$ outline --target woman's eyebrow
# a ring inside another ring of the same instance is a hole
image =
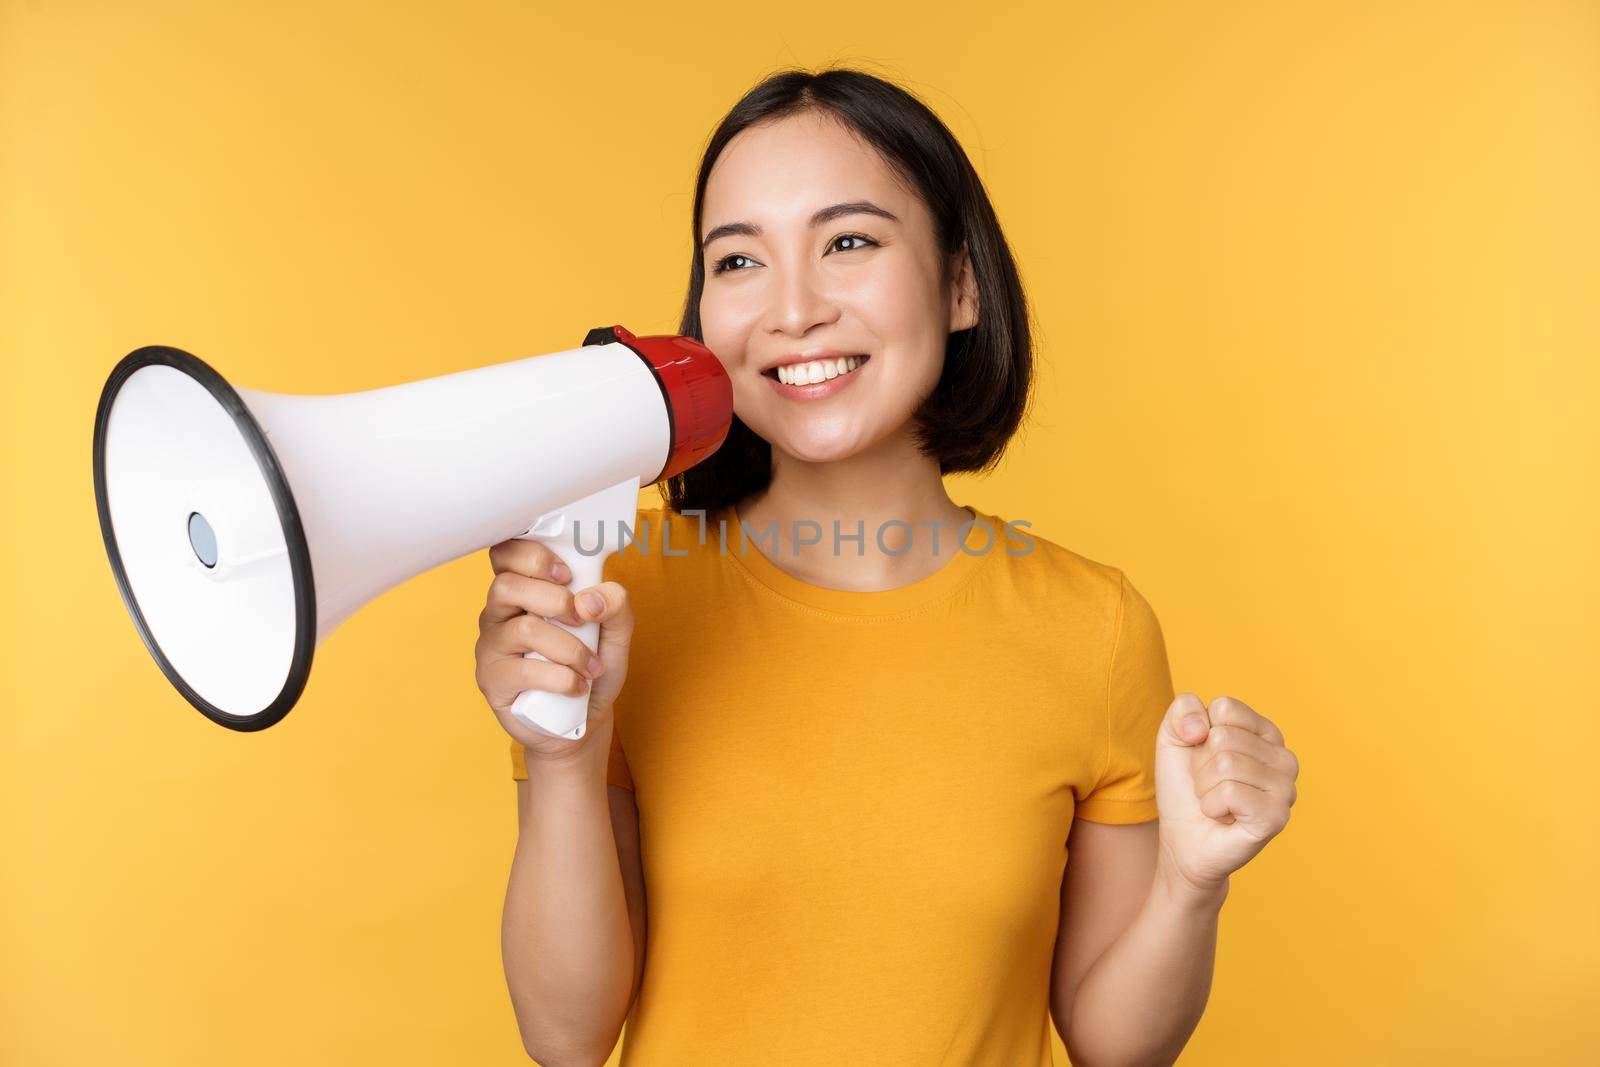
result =
[[[834,204],[821,209],[812,215],[809,224],[813,228],[838,218],[854,214],[867,214],[879,216],[889,221],[898,222],[898,217],[887,210],[869,201],[853,201]],[[732,235],[760,236],[762,232],[760,227],[748,222],[734,222],[720,225],[711,230],[702,241],[702,250],[719,237]]]

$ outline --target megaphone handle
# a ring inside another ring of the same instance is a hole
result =
[[[511,707],[512,713],[527,724],[549,733],[571,739],[581,738],[586,731],[589,693],[573,695],[540,690],[525,690],[518,695]],[[578,553],[568,537],[535,537],[527,539],[540,541],[552,549],[571,569],[573,577],[567,588],[571,590],[585,589],[601,583],[605,559],[611,554],[609,547],[590,556]],[[558,619],[546,619],[558,627],[576,635],[591,652],[597,651],[599,622],[587,622],[574,628]],[[548,659],[536,651],[524,652],[524,658]]]
[[[635,518],[640,481],[634,476],[539,518],[519,539],[534,540],[549,547],[573,572],[568,590],[582,590],[601,583],[605,561],[619,545],[618,526]],[[544,732],[570,739],[582,738],[587,728],[589,692],[573,695],[540,690],[525,690],[518,694],[509,710],[523,723]],[[590,621],[574,628],[556,619],[546,620],[577,636],[592,653],[598,650],[599,623]],[[548,659],[532,650],[523,653],[525,658]],[[580,551],[576,541],[581,535],[586,551]]]

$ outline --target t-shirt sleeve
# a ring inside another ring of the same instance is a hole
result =
[[[607,783],[632,791],[635,787],[620,742],[620,735],[613,724],[607,771]],[[526,764],[525,747],[521,742],[511,739],[511,751],[513,778],[517,780],[526,780],[528,776]]]
[[[1175,696],[1163,636],[1153,609],[1136,588],[1122,575],[1111,657],[1108,669],[1106,748],[1103,769],[1093,789],[1077,804],[1075,816],[1092,822],[1116,824],[1143,822],[1159,816],[1155,796],[1155,749],[1159,726]]]

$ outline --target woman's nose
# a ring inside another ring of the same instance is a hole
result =
[[[770,325],[773,331],[801,337],[814,326],[834,321],[838,316],[838,309],[813,271],[801,269],[784,272],[773,292],[769,313]]]

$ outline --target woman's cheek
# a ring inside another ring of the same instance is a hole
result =
[[[751,335],[751,315],[732,301],[720,298],[714,301],[703,300],[700,307],[701,333],[704,344],[731,370],[740,367],[751,357],[747,351],[748,339]]]
[[[901,343],[912,339],[919,333],[920,319],[926,315],[930,300],[927,287],[917,272],[909,269],[894,269],[862,273],[855,287],[853,301],[860,315],[874,335],[886,341]]]

